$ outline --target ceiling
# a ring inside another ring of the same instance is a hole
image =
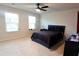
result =
[[[41,3],[40,7],[41,6],[44,6],[45,5],[50,7],[45,9],[48,11],[41,11],[40,14],[43,13],[47,12],[54,11],[66,10],[75,9],[79,8],[79,3]],[[34,10],[37,8],[36,3],[3,3],[1,4],[0,5],[4,5],[9,6],[15,8],[21,9],[27,11],[34,12],[35,13],[39,13]]]

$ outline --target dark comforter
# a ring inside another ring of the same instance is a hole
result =
[[[38,40],[42,40],[40,41],[44,43],[47,44],[48,47],[53,45],[57,43],[59,40],[60,42],[60,38],[61,40],[63,36],[62,37],[62,32],[50,31],[42,31],[38,32],[34,32],[31,38],[33,38],[31,39],[37,41]]]

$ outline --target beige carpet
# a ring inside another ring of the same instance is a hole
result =
[[[21,38],[19,39],[11,40],[0,42],[0,56],[62,56],[63,55],[64,45],[65,44],[63,44],[55,50],[51,50],[35,42],[31,41],[31,39],[29,38]]]

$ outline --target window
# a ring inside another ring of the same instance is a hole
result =
[[[6,11],[5,15],[5,19],[6,27],[6,31],[9,32],[18,31],[19,29],[19,19],[18,14],[11,13],[7,13]]]
[[[33,16],[29,16],[28,18],[29,24],[29,29],[32,29],[30,30],[35,29],[36,19],[37,18]]]

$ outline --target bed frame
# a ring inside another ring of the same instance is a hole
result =
[[[49,44],[46,43],[39,39],[33,39],[31,36],[32,40],[33,41],[34,41],[43,45],[44,46],[45,46],[50,49],[51,49],[51,47],[55,45],[59,42],[63,40],[65,28],[65,26],[57,25],[48,25],[48,31],[57,31],[62,32],[62,35],[59,35],[59,36],[55,38],[50,38],[52,39],[48,40]],[[47,30],[46,29],[46,31],[47,31]],[[53,39],[55,40],[52,40]]]
[[[65,27],[66,26],[58,25],[48,25],[48,30],[51,31],[59,31],[63,33],[64,35]]]

